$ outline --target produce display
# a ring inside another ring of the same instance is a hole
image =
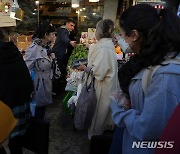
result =
[[[70,66],[71,67],[73,63],[73,61],[82,59],[86,59],[88,56],[88,49],[82,44],[78,44],[74,49],[70,57],[68,62],[68,66]]]

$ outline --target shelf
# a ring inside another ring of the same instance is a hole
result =
[[[137,4],[143,4],[141,3],[148,4],[146,3],[153,5],[162,4],[160,5],[165,5],[167,3],[163,1],[136,1]]]

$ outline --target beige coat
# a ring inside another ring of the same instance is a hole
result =
[[[95,87],[97,99],[97,104],[94,116],[93,117],[92,123],[88,131],[88,135],[89,139],[94,135],[100,135],[106,129],[111,129],[114,125],[111,118],[111,113],[109,105],[110,101],[110,97],[109,97],[112,91],[114,91],[119,88],[118,75],[117,56],[116,58],[114,43],[113,45],[112,39],[108,38],[103,38],[95,45],[91,45],[88,56],[88,67],[92,67],[94,78],[95,76]]]

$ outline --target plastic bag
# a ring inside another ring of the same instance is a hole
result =
[[[118,90],[117,90],[111,93],[110,97],[113,101],[117,102],[117,103],[119,106],[125,108],[123,107],[127,107],[128,110],[130,107],[130,101],[126,94],[125,95],[121,89]]]

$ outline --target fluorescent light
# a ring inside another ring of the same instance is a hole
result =
[[[76,8],[79,7],[79,0],[72,0],[72,8]]]
[[[89,0],[89,2],[99,2],[99,0]]]
[[[36,0],[35,3],[38,7],[39,4],[39,0]]]
[[[80,11],[78,10],[75,12],[78,14],[80,14]]]

